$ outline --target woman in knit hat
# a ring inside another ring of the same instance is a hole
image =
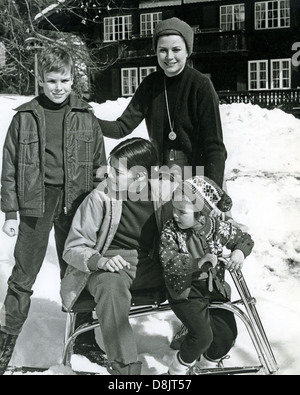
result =
[[[186,166],[190,166],[189,172],[181,173],[184,179],[192,176],[191,170],[196,174],[197,166],[204,168],[204,174],[222,187],[223,181],[225,162],[227,155],[224,144],[219,109],[219,100],[210,79],[188,65],[188,58],[192,55],[193,49],[194,34],[192,28],[185,22],[177,18],[172,18],[163,21],[157,25],[153,38],[153,44],[157,57],[160,70],[147,76],[140,85],[124,113],[115,121],[107,121],[99,120],[104,136],[119,139],[128,135],[145,119],[150,139],[158,150],[160,166],[165,165],[181,170]]]
[[[168,293],[168,298],[172,309],[183,324],[181,335],[173,340],[171,347],[179,350],[169,368],[169,375],[178,375],[187,374],[203,354],[207,361],[217,362],[226,355],[232,347],[237,336],[237,329],[233,313],[219,309],[209,310],[209,303],[213,301],[225,302],[230,300],[230,287],[224,280],[225,270],[224,266],[218,263],[218,256],[222,255],[223,246],[232,251],[227,270],[236,270],[241,269],[245,258],[251,253],[254,244],[250,235],[228,222],[224,222],[210,214],[217,208],[222,212],[228,211],[231,207],[231,198],[211,180],[203,177],[195,177],[185,181],[182,188],[176,190],[173,197],[173,219],[167,222],[162,233],[160,248],[160,257],[164,271],[164,277]]]

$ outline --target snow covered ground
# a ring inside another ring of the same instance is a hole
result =
[[[279,375],[300,375],[300,316],[299,311],[300,289],[300,162],[299,154],[300,138],[300,120],[279,110],[268,111],[252,105],[221,105],[225,144],[229,155],[226,166],[226,175],[228,190],[234,201],[233,214],[236,220],[247,225],[249,232],[255,241],[254,251],[246,260],[244,274],[252,294],[256,297],[258,310],[280,368]],[[44,265],[35,285],[30,315],[18,340],[12,361],[14,365],[51,367],[44,375],[70,375],[72,371],[60,365],[66,316],[61,311],[59,292],[59,273],[53,235],[52,233]],[[174,353],[168,346],[173,334],[181,325],[170,312],[163,314],[140,318],[132,321],[136,336],[140,359],[143,363],[143,375],[165,373]],[[0,237],[0,304],[3,303],[6,291],[6,283],[13,265],[13,252],[15,239],[10,239],[1,232]],[[237,343],[226,366],[241,364],[249,365],[257,362],[255,351],[243,325],[239,323],[239,335]],[[12,109],[30,98],[25,97],[1,95],[0,100],[0,145],[1,151],[7,128],[13,115]],[[101,105],[92,102],[96,114],[105,119],[114,120],[122,111],[128,103],[128,99],[120,99],[115,102],[108,102]],[[79,370],[95,371],[102,375],[108,374],[105,369],[90,363],[83,357],[74,356],[72,360],[74,369]],[[144,122],[133,134],[147,137]],[[106,138],[107,154],[116,142]],[[0,213],[1,227],[4,221],[4,214]],[[99,343],[102,337],[98,333]],[[0,157],[2,164],[2,151]]]

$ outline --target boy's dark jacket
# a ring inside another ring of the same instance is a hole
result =
[[[17,113],[14,117],[10,125],[3,148],[3,161],[1,181],[1,209],[6,215],[6,219],[14,218],[17,212],[24,216],[42,217],[44,212],[45,196],[44,182],[45,178],[45,152],[46,140],[45,136],[46,126],[44,112],[39,103],[39,98],[35,98],[29,102],[22,105],[16,109]],[[76,209],[83,199],[96,185],[97,180],[96,176],[97,170],[101,165],[106,166],[106,160],[103,136],[98,122],[91,110],[91,106],[72,94],[71,95],[64,122],[64,148],[65,194],[65,204],[66,212],[72,212]]]

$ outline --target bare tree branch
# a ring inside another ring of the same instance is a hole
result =
[[[52,22],[44,10],[55,2],[55,0],[0,0],[0,40],[5,46],[5,65],[0,64],[0,91],[22,94],[34,94],[34,52],[40,48],[48,46],[63,46],[73,54],[77,67],[77,87],[79,93],[87,89],[87,77],[84,73],[88,74],[88,69],[101,72],[117,62],[122,53],[122,49],[112,58],[99,59],[99,54],[104,51],[100,51],[108,45],[101,42],[93,43],[93,46],[89,45],[89,37],[78,37],[74,34],[62,32]],[[57,2],[57,8],[60,12],[75,16],[84,23],[95,24],[99,23],[98,13],[105,7],[118,8],[114,1],[107,0],[106,5],[96,0],[90,0],[80,3],[76,1]],[[39,14],[39,21],[45,21],[52,30],[40,30],[35,18]],[[29,43],[28,38],[32,39]]]

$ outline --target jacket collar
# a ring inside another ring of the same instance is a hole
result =
[[[73,110],[87,110],[92,109],[92,106],[91,106],[86,102],[82,100],[76,95],[73,93],[71,93],[70,98],[69,107]],[[23,104],[15,109],[15,111],[23,112],[29,111],[33,111],[37,110],[40,105],[39,102],[38,97],[35,98],[28,102]]]

